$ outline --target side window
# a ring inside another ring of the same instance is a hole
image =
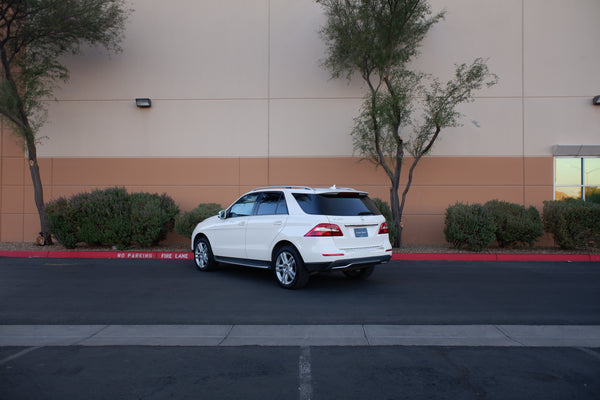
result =
[[[305,213],[315,215],[319,214],[318,204],[317,203],[315,194],[294,193],[293,195],[299,205]]]
[[[280,215],[284,214],[286,215],[288,214],[288,210],[287,205],[284,194],[282,192],[279,200],[276,212],[276,214]]]
[[[287,214],[288,212],[287,207],[284,196],[282,192],[267,192],[262,194],[262,196],[258,204],[256,214],[259,215],[266,215]]]
[[[252,193],[246,195],[241,198],[233,205],[232,205],[227,214],[227,217],[232,217],[247,216],[251,215],[259,195],[258,193]]]

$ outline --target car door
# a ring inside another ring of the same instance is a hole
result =
[[[210,238],[213,254],[217,256],[235,258],[246,258],[246,232],[248,221],[253,212],[260,193],[250,193],[238,199],[226,212],[225,219],[221,219],[219,224],[210,233]]]
[[[283,228],[286,222],[288,214],[288,209],[283,192],[263,192],[257,203],[253,217],[248,218],[246,233],[246,257],[255,260],[259,260],[270,261],[271,257],[270,251],[272,243]]]

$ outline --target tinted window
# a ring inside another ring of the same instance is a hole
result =
[[[287,214],[288,211],[284,196],[282,192],[268,192],[262,194],[258,204],[256,214],[259,215],[264,215]]]
[[[372,201],[366,195],[350,193],[328,194],[316,194],[294,193],[294,197],[304,212],[315,215],[357,216],[360,215],[380,215],[379,211]]]
[[[227,214],[228,217],[232,217],[247,216],[251,215],[255,204],[258,198],[259,194],[257,193],[253,193],[244,196],[240,199],[233,205],[231,207]]]

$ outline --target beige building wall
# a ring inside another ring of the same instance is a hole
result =
[[[244,192],[256,186],[286,184],[351,186],[371,191],[374,197],[388,198],[388,182],[383,173],[354,155],[349,134],[365,93],[361,80],[331,80],[320,64],[325,56],[325,46],[317,33],[325,20],[320,6],[309,0],[172,0],[168,2],[134,0],[122,53],[108,58],[100,49],[87,49],[82,56],[64,59],[71,72],[71,81],[55,91],[56,100],[48,100],[48,121],[39,134],[46,137],[39,150],[46,200],[98,187],[125,186],[134,191],[168,192],[184,211],[202,202],[219,202],[226,206]],[[600,6],[599,0],[430,0],[434,11],[447,10],[446,18],[434,27],[428,36],[413,66],[447,81],[456,63],[470,62],[477,57],[487,58],[490,69],[500,76],[500,84],[479,93],[475,102],[462,106],[463,126],[444,131],[432,154],[419,164],[405,211],[406,243],[442,243],[444,210],[456,201],[481,202],[496,198],[539,207],[553,196],[552,146],[559,144],[600,144],[600,107],[591,106],[591,98],[600,93],[600,57],[596,37]],[[22,151],[3,124],[1,176],[0,241],[32,241],[39,229],[27,166]],[[153,105],[150,109],[135,108],[135,97],[150,97]]]

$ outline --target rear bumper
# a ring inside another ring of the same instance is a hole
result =
[[[305,266],[308,271],[313,272],[319,272],[339,270],[348,270],[365,268],[365,266],[377,264],[386,263],[390,261],[392,255],[384,255],[382,256],[377,256],[349,259],[343,259],[330,262],[312,263],[306,263]]]

